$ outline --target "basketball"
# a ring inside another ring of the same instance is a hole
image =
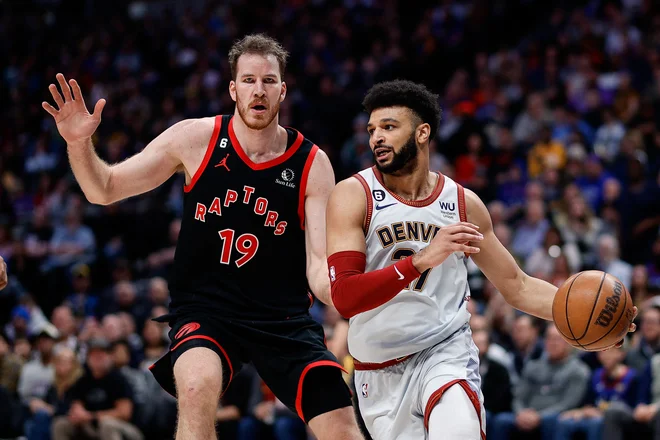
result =
[[[615,345],[624,338],[634,317],[633,303],[629,293],[619,279],[602,271],[592,270],[577,273],[564,282],[555,295],[552,310],[554,323],[560,333],[569,344],[584,351],[602,351]]]

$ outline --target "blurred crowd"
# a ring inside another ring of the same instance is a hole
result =
[[[0,293],[0,437],[75,439],[76,426],[87,426],[100,439],[172,438],[176,402],[155,383],[147,368],[168,349],[167,327],[149,319],[165,313],[168,302],[168,279],[180,226],[183,176],[177,176],[149,194],[105,207],[88,204],[72,176],[63,143],[50,116],[40,108],[58,71],[79,81],[90,108],[100,97],[109,100],[94,141],[101,158],[112,163],[128,158],[177,120],[234,112],[227,88],[230,77],[226,54],[232,42],[246,33],[263,31],[279,39],[292,54],[287,72],[288,95],[281,108],[280,122],[297,128],[330,155],[338,180],[373,164],[360,100],[371,85],[382,80],[404,78],[423,82],[439,95],[444,117],[431,148],[431,166],[476,192],[487,203],[497,235],[527,273],[560,286],[573,272],[590,269],[605,270],[623,281],[640,310],[638,331],[619,349],[596,354],[574,352],[550,326],[513,310],[474,265],[470,263],[472,330],[480,351],[489,438],[569,439],[578,430],[590,440],[613,440],[645,435],[660,438],[660,4],[651,0],[448,0],[408,2],[391,0],[171,1],[30,0],[0,2],[0,255],[9,263],[9,286]],[[235,379],[217,409],[220,439],[304,439],[310,435],[302,422],[276,398],[249,366]],[[347,367],[346,381],[353,387],[346,337],[347,321],[317,301],[310,313],[325,326],[329,348]]]

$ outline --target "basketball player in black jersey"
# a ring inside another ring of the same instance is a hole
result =
[[[278,110],[288,91],[282,79],[288,53],[274,40],[262,35],[250,35],[235,44],[228,55],[233,77],[228,89],[236,105],[235,114],[182,121],[169,128],[136,155],[119,164],[107,165],[96,155],[91,137],[99,124],[105,100],[98,100],[92,114],[88,113],[78,84],[57,74],[62,96],[54,83],[49,87],[58,109],[45,102],[42,107],[55,118],[59,132],[66,141],[69,158],[75,176],[89,202],[105,205],[152,190],[180,171],[186,175],[184,211],[171,282],[171,311],[161,320],[170,322],[171,351],[151,368],[162,387],[178,398],[179,414],[176,438],[180,440],[215,439],[214,420],[219,398],[243,363],[252,362],[273,393],[308,424],[319,439],[361,439],[351,407],[350,393],[341,376],[341,366],[325,346],[322,327],[307,313],[313,299],[309,289],[324,303],[331,304],[325,254],[325,207],[335,179],[328,157],[298,131],[278,125]]]

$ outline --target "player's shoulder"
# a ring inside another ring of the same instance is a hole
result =
[[[318,148],[313,158],[307,181],[306,196],[321,195],[327,198],[335,186],[335,179],[333,167],[327,154],[322,149]]]
[[[216,117],[204,117],[202,118],[196,118],[184,119],[173,124],[166,130],[164,134],[168,133],[172,136],[176,137],[181,136],[185,136],[189,138],[206,137],[210,136],[213,132],[216,124]]]
[[[330,216],[337,218],[343,218],[342,222],[353,222],[360,225],[363,221],[367,212],[368,201],[366,192],[361,182],[354,175],[338,182],[332,192],[328,204],[328,212]]]
[[[326,152],[322,149],[317,147],[313,161],[313,166],[325,171],[331,171],[333,170],[331,162]]]
[[[487,208],[484,203],[478,195],[474,192],[468,188],[464,188],[465,205],[467,209],[467,213],[468,219],[472,216],[478,216],[484,213],[488,214]]]
[[[161,134],[175,150],[183,147],[190,148],[191,144],[201,147],[206,147],[214,132],[216,125],[219,121],[214,117],[193,118],[181,120],[172,125]]]
[[[342,194],[351,194],[355,197],[365,198],[365,192],[364,185],[358,176],[360,174],[355,174],[351,176],[342,180],[337,184],[335,188],[335,192]]]
[[[349,177],[340,181],[334,188],[331,195],[334,204],[338,204],[344,206],[350,205],[356,207],[363,207],[368,202],[367,197],[367,191],[362,182],[355,174]]]

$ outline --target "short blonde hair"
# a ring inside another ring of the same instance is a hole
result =
[[[264,34],[260,33],[258,34],[250,34],[235,42],[230,49],[228,57],[230,66],[232,79],[235,80],[237,73],[237,62],[241,55],[248,54],[255,54],[264,56],[271,55],[275,56],[278,62],[280,70],[280,79],[284,74],[289,54],[278,41]]]

